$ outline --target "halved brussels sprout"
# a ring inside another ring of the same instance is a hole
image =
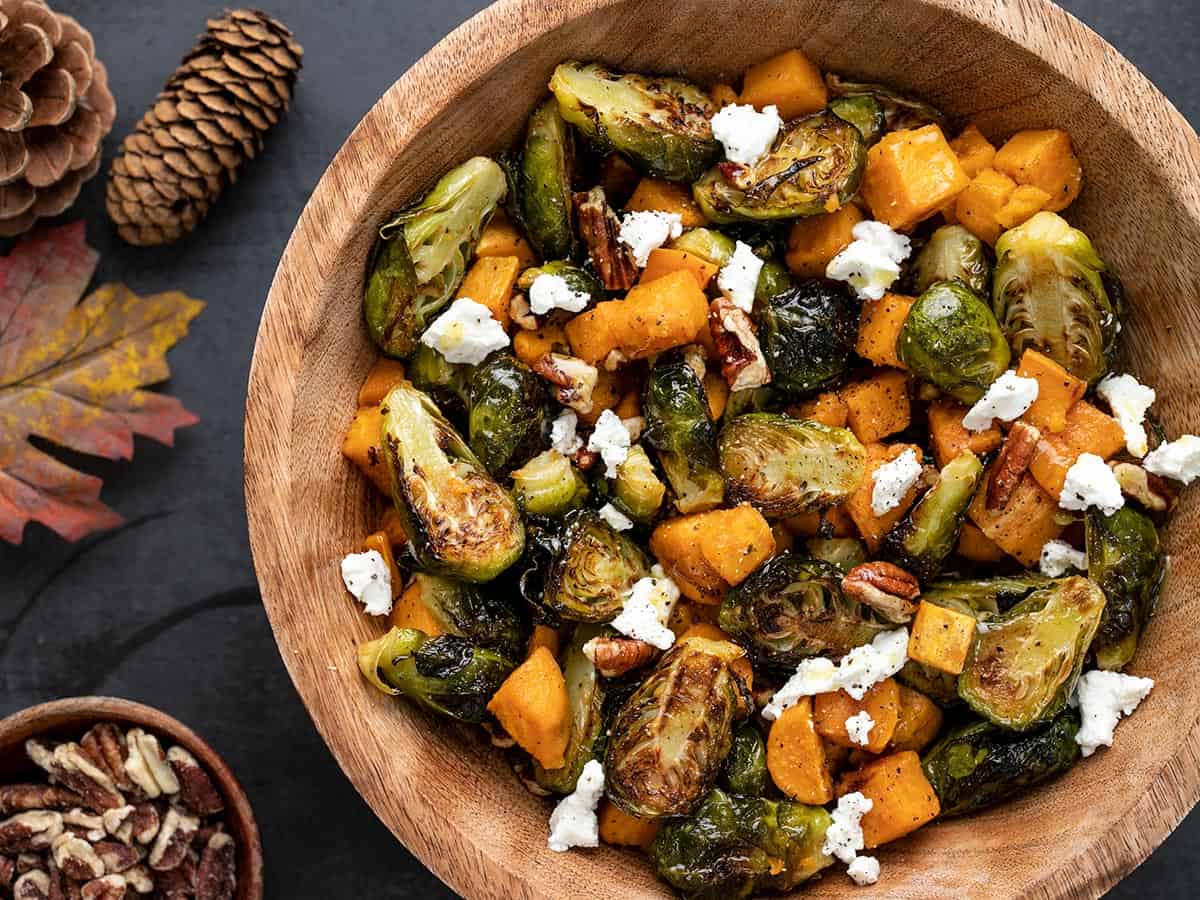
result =
[[[945,125],[945,116],[935,107],[917,99],[900,94],[891,88],[881,84],[853,82],[833,73],[827,73],[825,77],[830,96],[836,98],[871,97],[882,105],[887,131],[915,129],[930,124]]]
[[[1099,668],[1119,670],[1133,658],[1142,631],[1153,612],[1166,568],[1157,530],[1149,518],[1127,505],[1110,517],[1095,509],[1088,511],[1086,523],[1086,539],[1089,577],[1101,587],[1107,599],[1100,627],[1092,646]]]
[[[523,658],[527,640],[527,632],[515,609],[494,589],[483,590],[476,585],[427,573],[415,573],[412,578],[423,604],[432,619],[438,623],[442,632],[467,638],[476,646],[496,651],[506,658],[515,660]]]
[[[788,892],[830,865],[834,859],[822,852],[825,835],[833,820],[825,809],[787,800],[775,801],[756,798],[731,796],[714,789],[690,818],[669,822],[658,834],[650,851],[658,876],[676,888],[686,900],[728,900],[748,897],[761,891]]]
[[[607,299],[608,294],[597,277],[586,269],[565,260],[554,260],[523,270],[516,285],[522,290],[528,291],[538,276],[543,274],[556,275],[564,279],[573,291],[588,294],[592,303]]]
[[[712,135],[710,119],[719,110],[706,92],[684,79],[618,73],[598,63],[565,62],[556,67],[549,83],[563,118],[578,129],[603,152],[618,151],[626,156],[643,172],[673,180],[689,182],[696,180],[719,156],[722,148]]]
[[[675,505],[682,514],[712,509],[723,501],[724,485],[718,466],[715,446],[717,431],[711,416],[703,382],[681,352],[672,350],[658,358],[645,383],[642,408],[646,423],[644,440],[657,451],[660,464],[676,496]]]
[[[569,510],[582,506],[589,493],[587,482],[567,457],[555,450],[548,450],[536,456],[519,469],[512,473],[514,495],[519,505],[528,515],[559,517]]]
[[[792,668],[805,658],[817,655],[841,656],[858,646],[869,643],[879,634],[894,627],[875,618],[872,610],[845,596],[841,591],[842,571],[829,563],[782,552],[771,558],[724,596],[719,613],[720,627],[749,650],[755,659],[781,668]]]
[[[776,389],[791,394],[806,394],[826,386],[843,376],[852,364],[857,336],[860,306],[839,283],[807,278],[755,306],[760,344]]]
[[[713,784],[731,747],[734,721],[745,716],[754,706],[747,686],[730,666],[745,653],[730,642],[691,637],[677,643],[629,698],[612,722],[605,763],[608,798],[628,814],[650,819],[687,815],[700,803]]]
[[[993,281],[992,298],[994,310],[1017,357],[1031,347],[1059,363],[1076,377],[1094,383],[1107,373],[1119,329],[1120,303],[1109,295],[1105,281],[1112,275],[1085,233],[1072,227],[1062,218],[1053,212],[1040,212],[1019,227],[1006,231],[996,243],[997,264]]]
[[[962,703],[957,693],[957,676],[931,667],[910,659],[895,677],[900,683],[929,697],[943,707],[961,706]]]
[[[750,502],[769,518],[784,518],[842,503],[857,489],[865,474],[866,450],[850,430],[773,413],[750,413],[738,417],[724,426],[718,440],[720,466],[725,475],[727,500],[731,503]]]
[[[883,555],[924,582],[937,577],[945,561],[954,551],[963,520],[982,479],[983,465],[971,450],[964,450],[943,468],[933,486],[926,492],[902,521],[885,536],[882,549]]]
[[[515,667],[515,663],[496,651],[475,646],[470,639],[453,635],[443,635],[431,638],[419,630],[394,628],[381,638],[361,645],[358,652],[359,668],[368,682],[385,694],[406,696],[425,708],[463,722],[478,723],[484,718],[487,703]]]
[[[649,559],[632,539],[616,531],[593,512],[571,513],[560,539],[560,546],[549,567],[541,600],[542,604],[566,620],[597,623],[611,621],[621,610],[628,592],[637,581],[649,574]]]
[[[667,488],[659,479],[648,455],[640,444],[635,444],[629,451],[626,460],[619,466],[617,478],[613,482],[613,497],[620,508],[636,521],[646,523],[652,520],[661,507]]]
[[[754,307],[756,311],[760,310],[774,297],[791,289],[795,282],[788,268],[773,256],[764,259],[763,265],[756,285]]]
[[[544,448],[548,427],[547,401],[543,380],[513,355],[506,353],[495,353],[474,368],[469,385],[469,444],[476,455],[494,477],[500,477],[531,459]]]
[[[543,259],[567,258],[573,254],[575,243],[571,190],[575,159],[574,134],[559,113],[558,105],[554,98],[549,98],[532,112],[527,124],[517,183],[517,195],[521,210],[521,220],[528,238]]]
[[[769,781],[766,759],[766,747],[762,733],[754,721],[746,721],[734,731],[732,746],[723,766],[721,782],[732,794],[759,798],[766,791]]]
[[[866,93],[857,95],[837,97],[830,100],[829,107],[831,112],[854,125],[860,131],[868,148],[876,143],[883,135],[886,129],[886,118],[883,104],[876,98]]]
[[[775,404],[776,396],[769,385],[763,387],[734,391],[729,394],[721,420],[722,424],[727,424],[745,413],[769,411]]]
[[[992,623],[987,630],[977,636],[958,682],[959,694],[977,713],[1005,728],[1023,732],[1055,716],[1065,705],[1077,680],[1086,655],[1099,626],[1105,604],[1104,592],[1089,579],[1077,576],[1056,581],[1052,586],[1035,592]]]
[[[473,366],[448,362],[436,349],[424,344],[419,344],[406,363],[407,376],[414,386],[431,397],[443,413],[451,420],[462,425],[463,429],[467,429],[467,413],[470,404],[469,387]]]
[[[1043,589],[1053,583],[1052,579],[1037,572],[1027,571],[1015,575],[990,577],[982,579],[949,579],[934,582],[925,587],[921,595],[921,600],[973,616],[980,621],[987,622],[1005,612],[1018,602],[1037,590]]]
[[[907,367],[918,377],[933,384],[966,404],[973,404],[981,398],[990,384],[1009,368],[1011,351],[995,317],[984,301],[961,281],[935,282],[920,295],[910,310],[897,343],[898,354]]]
[[[534,766],[535,779],[540,786],[555,793],[568,794],[574,790],[579,776],[587,762],[596,758],[595,748],[601,731],[605,696],[604,684],[595,667],[583,651],[584,643],[605,633],[603,627],[591,625],[580,625],[576,629],[565,655],[562,669],[567,688],[571,714],[570,729],[565,757],[567,761],[563,768],[547,770],[535,761]]]
[[[805,546],[812,558],[826,562],[834,566],[844,574],[867,561],[868,557],[865,545],[856,538],[826,538],[814,537],[808,539]]]
[[[486,582],[496,577],[521,556],[526,533],[514,499],[495,481],[427,395],[403,381],[389,392],[381,405],[383,419],[381,439],[391,478],[393,496],[414,556],[423,567],[474,582]]]
[[[718,267],[724,267],[731,259],[735,250],[735,240],[714,229],[700,227],[687,230],[680,237],[673,240],[669,247],[692,254],[709,263]]]
[[[848,203],[857,191],[866,162],[866,142],[856,126],[825,109],[785,124],[770,151],[758,162],[751,166],[728,162],[719,163],[693,185],[693,196],[710,221],[721,223],[786,219],[820,214]]]
[[[1081,726],[1079,714],[1071,709],[1065,709],[1043,728],[1029,733],[1016,733],[988,722],[978,721],[965,724],[945,735],[924,756],[922,762],[925,773],[940,802],[942,817],[951,817],[979,810],[1009,799],[1029,788],[1053,778],[1070,768],[1080,757],[1080,748],[1074,739]]]
[[[508,190],[505,172],[494,160],[476,156],[448,172],[420,202],[400,212],[378,230],[380,238],[373,252],[363,303],[364,316],[370,336],[385,354],[401,358],[411,355],[425,329],[449,303],[464,276],[482,231]]]
[[[978,295],[985,298],[990,296],[992,266],[985,243],[961,225],[945,225],[935,230],[917,256],[912,267],[913,291],[918,295],[937,282],[958,280],[965,284]]]

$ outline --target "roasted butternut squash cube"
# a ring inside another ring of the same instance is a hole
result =
[[[907,369],[898,354],[896,347],[899,336],[909,312],[915,302],[915,298],[887,292],[880,300],[866,300],[861,310],[856,348],[857,354],[879,366],[887,366],[899,369]]]
[[[994,168],[1007,175],[1019,184],[1037,187],[1046,193],[1050,199],[1044,208],[1057,213],[1076,199],[1082,187],[1082,168],[1074,152],[1069,134],[1062,129],[1022,130],[1011,137],[997,152],[993,164]]]
[[[475,259],[491,257],[516,257],[519,261],[519,268],[522,269],[537,265],[538,258],[532,247],[520,231],[511,222],[503,212],[499,211],[492,218],[481,234],[475,253]]]
[[[724,83],[718,83],[713,86],[709,92],[711,99],[718,107],[722,107],[738,103],[738,93],[731,85]]]
[[[381,434],[382,426],[382,416],[379,406],[359,407],[346,433],[342,447],[342,454],[358,467],[376,488],[387,496],[391,496],[391,487],[390,476],[382,448]]]
[[[389,620],[392,627],[399,628],[410,628],[418,630],[430,637],[435,637],[446,633],[444,626],[434,615],[423,599],[421,579],[414,579],[402,592],[393,607]]]
[[[772,724],[767,739],[767,768],[775,785],[787,796],[802,803],[824,805],[834,799],[833,785],[824,745],[814,726],[811,697],[804,697],[799,702],[785,710]]]
[[[995,146],[986,138],[974,123],[967,126],[957,137],[950,141],[950,145],[958,157],[960,165],[969,177],[973,178],[983,170],[991,167],[997,151]]]
[[[554,324],[547,324],[535,331],[521,330],[514,335],[513,342],[514,354],[526,365],[531,366],[541,357],[547,353],[568,353],[572,349],[561,326]]]
[[[636,285],[623,299],[603,302],[571,319],[564,328],[574,355],[593,365],[601,362],[614,350],[618,350],[629,360],[652,356],[671,348],[693,342],[702,330],[707,332],[708,300],[691,272],[682,270],[669,273],[652,281]]]
[[[521,270],[521,260],[515,256],[493,256],[478,258],[474,262],[461,283],[456,296],[460,298],[469,298],[487,307],[498,322],[508,331],[511,326],[510,303],[514,286]]]
[[[687,228],[704,226],[710,223],[694,200],[690,190],[678,184],[655,178],[642,178],[624,207],[628,211],[654,211],[680,214],[682,227]]]
[[[993,563],[1002,560],[1005,555],[1004,551],[981,531],[978,527],[969,522],[963,522],[956,548],[959,555],[971,561],[983,563]]]
[[[943,397],[931,403],[928,409],[928,422],[934,454],[939,467],[943,467],[966,449],[981,457],[999,448],[1003,441],[1003,433],[994,426],[982,432],[971,432],[962,423],[968,407],[949,398]]]
[[[409,538],[399,511],[393,505],[389,504],[382,514],[379,529],[386,533],[394,548],[406,544]]]
[[[696,602],[710,604],[720,603],[726,584],[718,572],[710,563],[700,548],[701,536],[705,529],[705,524],[698,514],[670,518],[656,526],[650,537],[649,546],[652,554],[676,582],[683,594]]]
[[[856,525],[845,506],[837,506],[824,510],[806,512],[789,518],[783,521],[784,527],[795,536],[808,538],[826,535],[837,538],[854,537],[857,533]]]
[[[623,419],[641,416],[642,412],[640,392],[636,389],[632,390],[626,390],[614,410],[617,415]]]
[[[877,442],[908,427],[911,421],[911,406],[909,396],[909,377],[905,372],[894,369],[879,369],[865,380],[851,383],[841,390],[840,394],[848,409],[847,425],[864,445]]]
[[[940,811],[939,799],[925,776],[918,755],[911,751],[901,751],[881,758],[843,776],[838,785],[838,796],[858,791],[872,801],[872,808],[861,820],[865,849],[872,849],[902,837],[936,818]]]
[[[636,847],[648,852],[662,825],[661,821],[635,817],[623,811],[609,800],[605,799],[601,802],[598,812],[599,838],[603,843],[614,846]]]
[[[708,562],[727,585],[736,586],[775,552],[775,545],[770,526],[760,512],[751,505],[743,504],[731,509],[722,509],[696,514],[703,524],[699,532],[700,550]]]
[[[919,605],[911,630],[908,648],[909,657],[932,668],[955,675],[962,673],[968,654],[976,636],[976,619],[972,616],[923,601]]]
[[[854,749],[864,749],[872,753],[880,753],[887,747],[893,736],[898,722],[900,703],[900,687],[894,679],[888,678],[872,687],[861,700],[856,700],[844,691],[817,694],[813,699],[813,715],[815,728],[820,736],[830,743]],[[868,740],[866,744],[857,743],[848,733],[847,720],[865,711],[874,722],[867,736]]]
[[[958,195],[955,205],[955,219],[979,238],[993,246],[1003,230],[996,216],[1005,205],[1017,187],[1016,183],[1006,175],[990,168],[982,170]]]
[[[1125,446],[1124,431],[1114,418],[1104,413],[1086,401],[1080,400],[1069,409],[1064,429],[1059,433],[1043,434],[1029,466],[1029,473],[1055,501],[1060,498],[1067,472],[1083,453],[1092,453],[1106,460],[1121,452]]]
[[[903,751],[907,750],[919,752],[934,740],[941,728],[944,718],[942,711],[931,699],[916,690],[899,685],[899,711],[897,724],[888,750]]]
[[[900,444],[887,445],[874,443],[866,445],[867,457],[864,479],[846,503],[846,510],[872,553],[877,550],[884,535],[903,519],[919,495],[919,486],[913,486],[898,506],[877,517],[872,508],[875,471],[884,464],[891,462],[910,450],[916,453],[919,460],[923,454],[918,445]]]
[[[727,404],[730,392],[728,382],[717,372],[711,371],[705,374],[704,383],[710,414],[714,421],[720,422]]]
[[[1059,433],[1066,429],[1068,414],[1083,396],[1087,388],[1086,382],[1069,373],[1065,368],[1036,350],[1028,349],[1023,352],[1017,371],[1018,376],[1037,379],[1039,387],[1037,398],[1023,416],[1024,420],[1035,426],[1044,432]]]
[[[887,134],[868,151],[868,160],[861,187],[862,195],[876,219],[897,230],[907,230],[936,213],[966,188],[970,180],[938,125],[931,124],[918,129],[895,131]]]
[[[831,427],[844,428],[847,423],[849,411],[845,402],[836,391],[827,391],[789,408],[789,413],[798,418],[816,421]]]
[[[512,672],[489,701],[487,707],[517,744],[525,750],[546,769],[557,769],[564,765],[570,727],[570,704],[563,674],[550,650],[544,646],[538,648]]]
[[[864,216],[857,206],[848,204],[834,211],[797,220],[789,230],[785,260],[790,270],[800,278],[823,278],[830,261],[853,241],[852,231],[855,225],[864,220]]]
[[[377,531],[367,536],[364,540],[364,550],[369,551],[374,550],[382,556],[390,574],[392,593],[393,600],[401,595],[403,588],[403,581],[392,550],[392,542],[385,531]]]
[[[1042,548],[1047,541],[1057,538],[1066,527],[1058,522],[1059,511],[1056,499],[1043,489],[1028,471],[1013,491],[1005,505],[995,510],[988,510],[986,504],[987,490],[979,490],[968,512],[968,517],[989,538],[1009,554],[1026,566],[1035,566],[1039,563]],[[984,476],[983,484],[989,483],[991,472],[991,466]]]
[[[665,248],[659,248],[652,251],[647,260],[647,266],[643,269],[639,281],[640,285],[650,282],[677,271],[686,271],[692,274],[701,290],[705,290],[714,276],[718,273],[719,267],[701,258],[695,254],[680,250]]]
[[[747,68],[744,73],[740,102],[761,109],[768,105],[775,105],[784,121],[823,109],[828,101],[827,89],[821,71],[799,49],[792,49]]]
[[[592,406],[588,413],[578,413],[578,422],[589,426],[594,424],[605,410],[614,409],[620,402],[625,390],[625,378],[618,372],[614,372],[601,368],[598,373],[597,382],[592,392]]]
[[[405,379],[405,369],[402,362],[382,356],[370,369],[360,389],[358,396],[358,406],[377,406],[394,386]]]
[[[531,655],[541,647],[545,647],[557,658],[561,642],[559,630],[547,625],[535,624],[530,637],[527,656]]]
[[[1040,188],[1032,185],[1018,185],[1001,208],[996,213],[996,221],[1004,229],[1014,228],[1024,223],[1038,212],[1044,210],[1050,198],[1049,194]]]
[[[618,346],[617,325],[621,315],[621,301],[605,301],[597,304],[591,309],[575,316],[566,323],[563,329],[573,355],[593,365],[600,363]]]

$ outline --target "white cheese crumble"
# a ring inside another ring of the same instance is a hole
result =
[[[1124,496],[1115,475],[1102,458],[1094,454],[1083,453],[1067,471],[1059,502],[1060,508],[1084,512],[1090,505],[1099,508],[1107,515],[1111,515],[1124,506]]]
[[[826,832],[822,850],[823,854],[834,857],[845,863],[853,862],[859,850],[864,849],[864,838],[861,827],[861,818],[873,808],[873,801],[858,791],[846,794],[839,798],[837,806],[831,813],[832,821]]]
[[[870,733],[876,723],[867,710],[863,710],[845,720],[845,726],[849,740],[860,746],[866,746],[870,740]]]
[[[872,503],[872,512],[877,516],[882,516],[891,510],[897,508],[922,475],[922,465],[914,450],[909,449],[894,460],[878,467],[873,474]]]
[[[1086,571],[1088,563],[1087,557],[1085,552],[1077,550],[1067,542],[1055,539],[1047,542],[1042,547],[1039,566],[1041,573],[1049,577],[1056,578],[1063,576],[1071,569]]]
[[[828,263],[826,274],[828,278],[847,282],[854,288],[860,299],[878,300],[900,275],[900,265],[911,253],[911,244],[907,237],[896,232],[884,223],[869,220],[857,223],[852,230],[853,241]]]
[[[438,351],[448,362],[475,365],[480,363],[491,353],[509,345],[509,338],[503,327],[492,315],[488,307],[466,297],[457,299],[426,330],[419,341]]]
[[[630,433],[616,413],[610,409],[603,411],[597,420],[587,445],[588,450],[600,454],[606,466],[606,477],[611,478],[617,477],[619,465],[626,460],[631,444]]]
[[[1075,737],[1084,757],[1090,756],[1101,746],[1112,747],[1115,728],[1121,716],[1130,716],[1155,685],[1152,679],[1133,676],[1113,671],[1093,670],[1083,674],[1078,681],[1071,703],[1080,709],[1082,725]]]
[[[393,607],[391,573],[382,555],[376,549],[360,553],[352,553],[345,556],[341,562],[341,575],[346,588],[356,599],[364,604],[364,611],[369,615],[380,616],[389,614]]]
[[[974,432],[985,431],[992,426],[993,420],[1012,421],[1023,415],[1037,399],[1040,385],[1036,379],[1023,377],[1010,370],[1004,373],[990,385],[982,398],[973,405],[963,418],[962,423],[965,428]]]
[[[1097,386],[1097,392],[1108,404],[1114,416],[1124,431],[1127,448],[1132,455],[1141,458],[1147,454],[1148,440],[1144,423],[1146,412],[1156,399],[1156,392],[1151,388],[1140,384],[1131,374],[1108,375]]]
[[[762,711],[763,717],[769,721],[777,719],[782,712],[799,701],[802,697],[843,690],[856,700],[861,700],[873,685],[897,673],[907,661],[908,632],[903,628],[878,634],[871,643],[854,648],[835,666],[831,660],[821,657],[805,659],[799,664],[795,673],[772,697]]]
[[[1181,437],[1174,441],[1162,444],[1146,456],[1143,462],[1143,467],[1153,474],[1179,481],[1187,485],[1200,476],[1200,437],[1188,434]]]
[[[642,268],[646,266],[650,253],[671,239],[679,237],[682,233],[681,215],[674,213],[668,213],[653,211],[634,211],[625,214],[622,219],[619,232],[619,240],[631,248],[637,265]]]
[[[538,275],[531,284],[528,291],[530,311],[536,315],[544,315],[554,309],[561,309],[573,312],[582,312],[591,300],[588,293],[573,290],[564,277],[554,274],[544,273]]]
[[[552,813],[549,822],[550,832],[548,840],[549,849],[563,853],[573,847],[599,847],[598,819],[596,811],[604,790],[605,776],[601,762],[591,759],[585,765],[577,780],[574,791],[559,802]]]
[[[662,650],[670,649],[675,639],[674,633],[665,626],[680,595],[680,589],[658,564],[652,568],[650,577],[642,578],[633,585],[626,598],[621,612],[610,624],[614,629],[628,637],[641,640]]]
[[[718,273],[718,287],[737,307],[748,313],[752,313],[758,280],[764,263],[763,259],[756,255],[750,246],[741,241],[737,241],[734,252],[728,263]]]
[[[577,434],[578,416],[574,411],[569,409],[563,411],[551,424],[551,448],[566,456],[573,456],[583,445],[583,441]]]
[[[598,515],[615,530],[619,532],[628,530],[632,528],[634,524],[632,520],[624,514],[611,503],[607,503],[598,510]]]
[[[877,858],[868,856],[856,856],[847,869],[847,873],[854,882],[860,886],[874,885],[878,880],[880,873],[880,865]]]
[[[713,135],[724,147],[725,155],[729,161],[749,166],[755,164],[769,151],[776,139],[783,123],[776,106],[768,105],[760,112],[751,105],[730,104],[722,108],[711,120]]]

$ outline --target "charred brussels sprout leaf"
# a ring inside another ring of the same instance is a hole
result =
[[[791,394],[804,394],[820,389],[844,375],[853,360],[858,328],[859,306],[843,288],[832,282],[808,279],[767,298],[756,306],[760,343],[776,389]]]
[[[571,188],[575,157],[574,134],[560,114],[555,99],[549,98],[534,111],[527,124],[517,184],[517,193],[525,232],[541,257],[545,259],[557,259],[572,256],[575,244]]]
[[[1092,581],[1079,576],[1063,579],[1031,595],[993,622],[987,631],[977,636],[958,682],[959,695],[978,713],[1001,727],[1024,732],[1056,715],[1065,705],[1079,675],[1085,657],[1098,628],[1105,604],[1105,595]]]
[[[769,153],[752,166],[723,161],[708,172],[693,185],[694,198],[709,219],[718,223],[786,219],[821,214],[849,202],[857,190],[866,163],[866,143],[857,127],[829,111],[822,111],[785,124]]]
[[[589,493],[586,481],[570,460],[557,451],[549,450],[536,456],[519,469],[512,473],[514,495],[523,511],[531,515],[542,516],[560,516],[569,510],[582,506]]]
[[[474,582],[491,581],[521,556],[525,534],[520,514],[512,497],[497,484],[429,397],[403,381],[386,396],[381,406],[383,415],[382,442],[391,477],[393,497],[409,538],[412,552],[422,567]]]
[[[438,623],[443,633],[465,637],[478,647],[494,650],[506,658],[515,660],[523,658],[527,637],[526,630],[513,607],[494,589],[484,590],[475,585],[427,573],[417,573],[412,577],[421,601],[432,619]]]
[[[771,558],[723,598],[719,615],[720,627],[749,650],[755,659],[783,668],[793,667],[806,657],[821,655],[842,656],[855,647],[871,642],[876,635],[894,626],[877,621],[871,610],[848,598],[841,591],[842,571],[830,564],[816,559],[807,559],[784,552]]]
[[[1165,561],[1160,547],[1158,533],[1152,521],[1127,505],[1109,517],[1096,510],[1088,511],[1086,528],[1089,577],[1099,585],[1106,597],[1106,604],[1097,635],[1092,646],[1098,667],[1106,669],[1120,669],[1132,659],[1142,630],[1153,612],[1165,570]]]
[[[746,685],[730,666],[745,653],[731,642],[689,638],[676,644],[620,709],[612,723],[605,763],[608,797],[626,812],[646,819],[687,815],[700,803],[713,784],[732,744],[734,720],[747,714],[753,705]]]
[[[981,298],[961,281],[935,282],[921,294],[911,309],[902,328],[897,347],[900,358],[916,376],[935,385],[966,404],[973,404],[981,398],[989,385],[1008,369],[1011,358],[1010,348],[992,312]]]
[[[622,610],[626,595],[635,582],[649,574],[649,561],[635,542],[624,534],[619,533],[593,513],[579,512],[571,515],[560,539],[560,545],[547,574],[541,603],[564,619],[585,622],[608,622]]]
[[[727,499],[732,503],[750,502],[769,518],[784,518],[842,503],[857,489],[865,474],[866,451],[851,431],[774,413],[751,413],[740,416],[722,428],[718,446],[721,469],[725,474]]]
[[[930,124],[945,125],[945,116],[935,107],[917,99],[903,95],[884,85],[850,81],[830,72],[825,78],[831,97],[835,98],[831,103],[831,108],[838,98],[871,97],[882,106],[886,131],[914,129]]]
[[[1074,738],[1081,725],[1078,713],[1067,708],[1042,729],[1026,733],[1016,733],[988,722],[975,722],[959,727],[945,736],[927,752],[922,761],[925,774],[939,799],[943,818],[976,811],[1006,800],[1033,786],[1054,778],[1071,767],[1080,757],[1080,749]]]
[[[684,79],[618,73],[598,63],[567,62],[557,66],[549,83],[563,118],[582,132],[600,151],[620,151],[645,173],[688,183],[697,179],[720,155],[720,146],[713,137],[710,119],[718,110],[706,92]]]
[[[496,353],[474,368],[469,385],[470,408],[469,415],[469,442],[472,450],[493,476],[500,477],[529,460],[544,448],[548,426],[546,397],[542,379],[515,357],[506,353]]]
[[[689,229],[671,243],[671,248],[692,254],[709,263],[718,267],[724,267],[732,258],[735,248],[734,240],[717,230],[700,227]]]
[[[386,636],[359,646],[358,660],[361,673],[376,688],[389,695],[404,695],[426,708],[463,722],[478,723],[483,719],[487,703],[515,667],[513,662],[496,651],[475,646],[469,639],[451,634],[430,638],[419,630],[393,628]]]
[[[422,333],[450,301],[463,278],[482,230],[508,192],[505,171],[492,160],[476,156],[447,173],[419,203],[401,212],[381,228],[367,280],[363,308],[368,331],[375,343],[388,355],[405,358],[413,352]]]
[[[544,274],[561,276],[573,291],[588,294],[592,303],[607,299],[607,293],[598,279],[589,271],[568,261],[562,260],[554,260],[537,267],[524,270],[518,280],[518,287],[522,290],[528,291],[538,276]]]
[[[628,458],[619,466],[617,478],[613,482],[613,496],[618,506],[636,521],[646,523],[652,520],[662,505],[666,492],[666,486],[660,481],[646,452],[639,443],[629,449]]]
[[[657,451],[660,464],[676,497],[676,506],[680,512],[689,513],[710,509],[722,503],[724,487],[716,456],[716,427],[711,417],[705,388],[700,378],[680,351],[672,351],[659,358],[646,381],[643,398],[643,413],[646,419],[645,441]]]
[[[786,800],[778,801],[732,796],[716,789],[708,795],[692,817],[667,823],[656,838],[650,852],[658,875],[689,900],[735,900],[763,891],[788,892],[832,863],[832,858],[822,852],[826,832],[832,820],[826,809]]]
[[[739,726],[734,733],[733,741],[729,754],[724,763],[721,780],[731,793],[742,796],[759,797],[765,792],[768,782],[768,773],[766,761],[766,748],[762,733],[753,722],[748,721]]]
[[[470,399],[469,394],[472,367],[464,364],[449,363],[438,351],[427,345],[419,344],[407,362],[407,376],[414,386],[431,397],[444,414],[455,422],[461,422],[465,430]]]
[[[913,289],[916,294],[922,293],[936,282],[959,280],[981,297],[990,297],[991,275],[992,268],[985,243],[961,225],[946,225],[935,230],[917,256],[913,268]]]
[[[1033,571],[1010,576],[1000,576],[982,579],[950,579],[937,581],[927,586],[921,594],[921,600],[973,616],[980,621],[990,621],[1035,591],[1048,587],[1054,580]]]
[[[858,129],[868,147],[877,142],[886,131],[886,118],[883,104],[876,98],[867,94],[832,98],[829,104],[829,110],[839,117],[852,124]]]
[[[605,695],[604,687],[595,667],[582,650],[587,641],[604,633],[600,626],[580,625],[576,629],[563,662],[563,670],[570,706],[570,729],[565,757],[566,765],[559,769],[547,770],[535,762],[534,771],[536,781],[543,788],[561,794],[569,794],[574,790],[576,782],[586,763],[596,757],[596,747],[602,726]]]
[[[1005,232],[996,243],[997,263],[993,283],[992,304],[1015,355],[1019,356],[1030,347],[1053,359],[1078,378],[1094,383],[1108,371],[1119,328],[1119,306],[1105,288],[1110,273],[1085,233],[1072,227],[1057,214],[1042,211],[1020,226]]]

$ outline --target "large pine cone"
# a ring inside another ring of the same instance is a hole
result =
[[[236,180],[239,169],[261,151],[265,134],[287,112],[304,51],[284,25],[259,11],[235,10],[207,23],[208,30],[172,75],[156,101],[125,140],[110,170],[106,194],[108,212],[123,239],[134,245],[158,245],[176,241],[201,221],[224,188]]]
[[[51,11],[41,0],[0,0],[0,236],[13,236],[27,231],[40,218],[60,214],[74,202],[83,183],[100,169],[100,142],[111,129],[116,112],[103,65],[95,59],[95,48],[91,36],[74,18]]]

